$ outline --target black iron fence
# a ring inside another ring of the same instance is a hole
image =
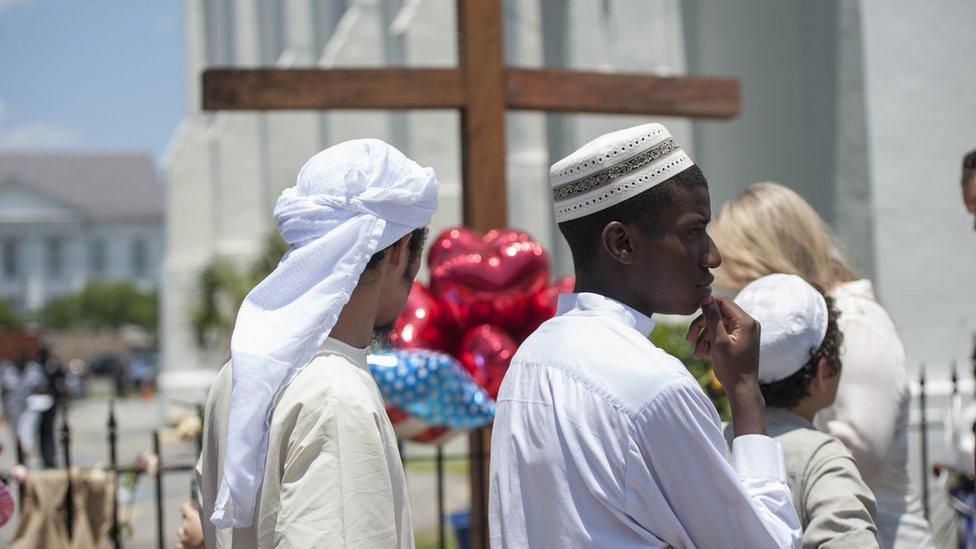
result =
[[[166,508],[164,493],[164,477],[168,474],[194,472],[195,463],[169,463],[164,460],[164,454],[159,430],[152,431],[149,442],[156,462],[154,467],[147,468],[143,463],[120,463],[118,457],[118,423],[114,400],[109,402],[106,424],[106,436],[108,465],[101,469],[108,473],[113,473],[111,523],[108,533],[108,538],[113,548],[121,548],[125,545],[120,517],[119,494],[121,479],[124,474],[146,474],[152,478],[157,548],[171,547],[175,533],[175,525],[170,532],[165,520]],[[452,462],[469,462],[472,456],[466,452],[446,453],[443,445],[436,445],[430,455],[411,455],[400,445],[401,453],[405,465],[416,463],[432,463],[434,468],[435,502],[437,513],[437,546],[443,549],[447,544],[447,536],[445,486],[445,464]],[[69,407],[65,405],[61,411],[60,443],[64,458],[63,468],[67,478],[71,479],[71,470],[74,466],[71,449],[72,441]],[[64,500],[60,508],[60,515],[64,517],[68,540],[72,539],[75,510],[72,484],[69,479]],[[19,484],[19,511],[23,509],[25,487]],[[18,445],[18,464],[23,465],[23,454]],[[203,412],[201,405],[196,408],[202,424]],[[197,451],[202,450],[202,439],[197,439]],[[10,478],[10,471],[4,477]]]
[[[149,474],[153,481],[156,535],[158,548],[170,547],[175,531],[169,532],[165,522],[164,477],[168,474],[193,472],[196,463],[169,463],[164,461],[160,434],[160,430],[153,431],[149,442],[157,462],[155,467],[148,472],[143,464],[133,463],[121,464],[118,459],[118,425],[114,401],[109,401],[106,425],[107,456],[110,464],[103,470],[114,473],[111,521],[108,537],[113,548],[124,547],[120,522],[118,498],[121,476],[128,473]],[[918,382],[914,389],[918,417],[911,428],[917,431],[921,439],[914,452],[918,452],[920,488],[926,517],[929,517],[930,479],[933,473],[932,449],[929,442],[933,421],[932,412],[928,407],[932,396],[951,398],[960,393],[960,382],[956,365],[951,365],[948,383],[940,379],[938,390],[933,392],[925,364],[920,366]],[[448,526],[445,519],[448,515],[445,494],[445,465],[452,462],[468,462],[477,461],[487,456],[473,456],[468,452],[446,452],[443,445],[435,446],[432,452],[426,452],[422,455],[412,455],[401,446],[401,454],[405,465],[416,463],[433,463],[437,546],[442,549],[447,546]],[[60,440],[64,458],[64,470],[69,479],[73,465],[71,449],[72,437],[68,410],[66,406],[61,415]],[[74,515],[72,484],[69,480],[67,493],[61,509],[66,522],[66,530],[70,539]],[[976,390],[976,353],[973,358],[974,390]],[[202,406],[196,406],[202,424]],[[24,490],[21,486],[20,497],[23,503]],[[201,449],[201,441],[197,440],[197,451]],[[476,521],[485,517],[470,517]],[[972,427],[976,434],[976,423]]]
[[[940,390],[933,391],[929,383],[927,368],[925,363],[920,364],[916,395],[918,415],[917,429],[921,439],[918,445],[920,470],[919,475],[924,515],[927,520],[931,520],[931,507],[932,493],[930,487],[930,480],[940,470],[945,467],[943,463],[936,463],[931,460],[932,450],[930,443],[930,434],[932,419],[929,407],[931,396],[947,397],[946,402],[941,403],[937,410],[944,410],[960,393],[960,381],[958,364],[954,360],[950,365],[948,391]],[[972,359],[973,389],[973,402],[976,403],[976,348],[974,348]],[[976,472],[976,447],[973,453],[973,471]],[[976,421],[970,427],[976,437]],[[969,473],[963,470],[964,475]]]
[[[113,548],[120,548],[124,546],[120,518],[119,499],[120,481],[124,474],[148,474],[153,477],[157,544],[159,548],[168,547],[163,493],[164,475],[170,473],[185,473],[194,471],[195,463],[164,463],[161,445],[160,430],[152,431],[149,442],[155,459],[155,466],[148,470],[143,463],[120,463],[118,459],[118,425],[114,399],[109,402],[106,425],[108,466],[100,468],[105,472],[113,474],[112,490],[111,521],[108,536]],[[67,479],[67,491],[63,502],[60,507],[60,514],[65,518],[65,530],[70,541],[72,538],[75,512],[71,471],[74,467],[71,449],[72,435],[69,418],[69,405],[64,403],[61,409],[60,443],[64,459],[63,469]],[[20,504],[18,512],[22,511],[26,489],[20,484],[18,496]],[[18,440],[17,459],[19,465],[23,465],[23,453]],[[202,406],[197,411],[202,420]],[[9,478],[12,476],[9,471],[5,476]],[[199,440],[196,446],[199,452],[200,446]]]

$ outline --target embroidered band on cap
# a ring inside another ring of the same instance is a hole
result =
[[[616,179],[641,168],[671,153],[679,148],[672,138],[656,145],[649,150],[627,160],[620,164],[612,166],[601,172],[553,188],[553,198],[557,201],[570,199],[596,189],[604,187]]]
[[[692,166],[693,162],[661,124],[652,123],[634,127],[600,136],[552,166],[550,170],[550,179],[554,204],[555,218],[557,223],[585,216],[610,207],[643,192]]]

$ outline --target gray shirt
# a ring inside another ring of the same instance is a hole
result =
[[[874,495],[861,478],[849,450],[839,441],[831,436],[816,430],[811,422],[787,409],[770,407],[766,412],[767,433],[782,445],[785,455],[787,478],[793,502],[803,528],[803,548],[865,548],[878,547],[877,532],[874,517],[876,506]],[[725,427],[725,436],[730,445],[734,435],[731,423]]]

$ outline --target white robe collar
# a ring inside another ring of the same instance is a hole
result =
[[[649,317],[629,306],[613,299],[594,293],[571,293],[558,296],[557,315],[594,316],[605,316],[615,318],[636,330],[646,337],[650,335],[655,325],[654,321]]]

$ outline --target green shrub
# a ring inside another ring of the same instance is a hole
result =
[[[105,328],[118,329],[124,326],[138,326],[152,334],[156,333],[158,325],[158,296],[155,291],[143,292],[131,283],[123,281],[114,282],[89,282],[79,292],[51,300],[42,308],[39,317],[42,327],[50,329],[74,329],[78,328],[99,329]]]
[[[689,325],[670,322],[657,322],[649,339],[658,347],[679,359],[698,381],[715,406],[724,421],[728,421],[731,416],[726,395],[712,372],[710,361],[706,358],[694,358],[692,345],[685,340]]]
[[[18,329],[22,327],[21,319],[18,316],[11,305],[5,301],[0,300],[0,330],[7,329]]]

